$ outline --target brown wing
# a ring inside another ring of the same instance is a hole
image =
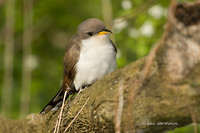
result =
[[[113,46],[116,53],[117,53],[117,49],[115,45],[112,40],[110,40],[112,45]]]
[[[49,101],[49,102],[43,109],[40,113],[40,114],[44,114],[52,110],[58,109],[61,105],[63,100],[65,91],[67,91],[67,94],[66,99],[68,98],[70,94],[74,94],[76,91],[74,87],[73,81],[76,73],[76,64],[79,58],[80,50],[80,42],[78,37],[76,36],[75,36],[67,43],[66,50],[64,58],[64,69],[63,82],[62,86],[55,96]]]
[[[80,42],[78,36],[75,36],[67,43],[66,50],[64,58],[64,67],[63,84],[64,89],[66,85],[66,84],[72,89],[74,89],[74,85],[73,82],[76,72],[76,65],[78,61],[80,53]]]

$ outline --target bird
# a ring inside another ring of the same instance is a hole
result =
[[[103,21],[96,18],[89,18],[79,24],[77,32],[71,39],[67,42],[66,49],[64,56],[63,75],[63,79],[61,87],[54,97],[50,101],[43,109],[39,114],[45,114],[52,110],[56,110],[61,106],[64,96],[66,90],[66,100],[73,93],[81,91],[89,86],[93,84],[106,75],[112,72],[117,66],[116,59],[117,49],[115,45],[111,39],[110,40],[110,35],[111,31],[107,29]]]

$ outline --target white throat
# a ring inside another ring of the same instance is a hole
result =
[[[103,35],[97,35],[85,40],[82,40],[82,45],[81,47],[79,61],[77,62],[76,69],[77,69],[75,77],[74,83],[76,90],[82,89],[83,86],[86,86],[92,84],[106,75],[111,72],[116,68],[116,53],[107,33]]]

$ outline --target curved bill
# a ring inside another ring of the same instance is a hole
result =
[[[104,29],[97,34],[99,35],[105,35],[103,34],[113,33],[111,31],[107,29]]]

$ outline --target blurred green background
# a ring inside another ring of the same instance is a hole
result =
[[[59,1],[51,0],[2,0],[0,3],[0,84],[0,103],[1,115],[2,115],[15,119],[31,113],[39,113],[60,87],[62,81],[63,65],[63,58],[65,50],[65,46],[67,41],[76,31],[79,24],[86,19],[93,17],[98,18],[104,21],[108,28],[114,32],[112,38],[116,44],[118,51],[117,60],[118,68],[122,67],[148,54],[151,48],[160,38],[164,30],[164,26],[167,16],[167,10],[171,0],[86,0],[57,0]],[[169,133],[180,133],[193,132],[193,126],[190,126],[183,129],[177,129]],[[178,0],[182,2],[186,0]]]

